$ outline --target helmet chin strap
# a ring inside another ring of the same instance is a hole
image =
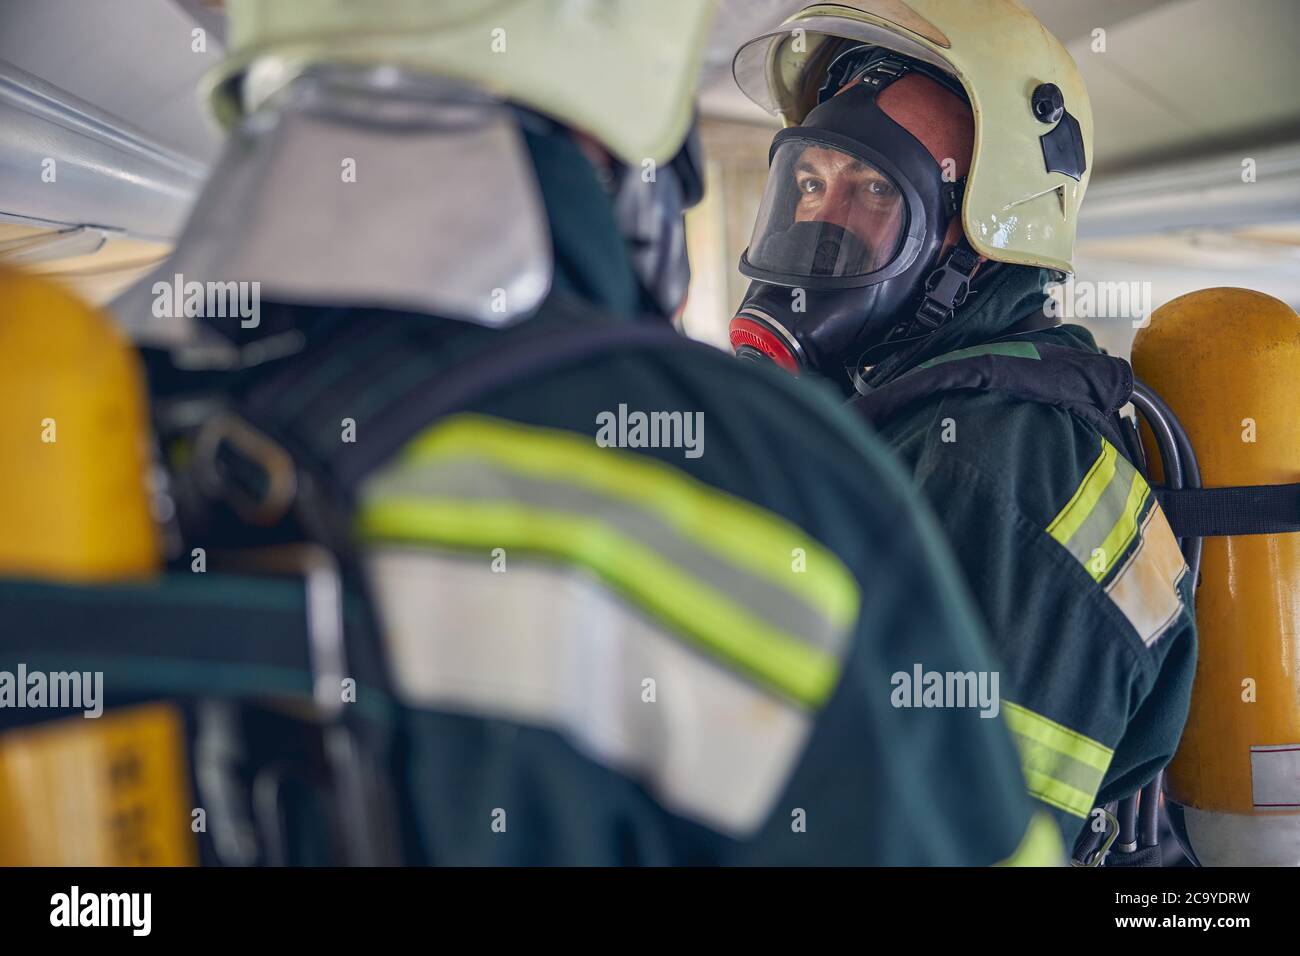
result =
[[[948,322],[969,297],[974,275],[984,260],[972,249],[963,236],[944,258],[940,266],[927,277],[919,305],[908,321],[897,324],[883,342],[863,353],[850,374],[854,389],[860,394],[866,395],[874,388],[866,380],[864,369],[873,367],[883,360],[893,359],[890,367],[896,367],[921,351],[935,332]]]

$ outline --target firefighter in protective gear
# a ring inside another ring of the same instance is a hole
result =
[[[860,0],[809,8],[739,50],[733,68],[741,89],[788,124],[772,142],[770,180],[741,270],[755,280],[731,327],[737,354],[834,381],[903,461],[937,512],[987,623],[992,650],[1011,674],[1003,707],[1019,746],[1029,793],[1052,810],[1068,839],[1080,833],[1092,808],[1128,796],[1153,778],[1171,758],[1186,716],[1195,657],[1191,586],[1177,543],[1140,469],[1131,430],[1116,416],[1134,385],[1128,364],[1101,354],[1085,328],[1055,324],[1045,286],[1070,268],[1076,220],[1091,161],[1091,116],[1086,90],[1068,53],[1014,0],[967,5],[927,0]]]
[[[676,336],[667,325],[686,291],[682,211],[701,191],[690,143],[691,96],[710,8],[693,0],[609,0],[600,16],[559,0],[343,2],[228,0],[231,56],[211,88],[231,138],[168,263],[115,303],[119,319],[146,345],[156,419],[174,475],[183,551],[307,542],[327,550],[309,577],[310,622],[342,592],[367,596],[378,647],[312,641],[317,705],[336,715],[385,712],[399,729],[390,769],[406,863],[1050,863],[1060,859],[1060,836],[1024,795],[1014,745],[994,710],[894,706],[890,675],[991,673],[974,611],[926,513],[882,448],[831,400]],[[382,666],[350,677],[374,652]],[[790,451],[774,471],[771,443]],[[260,666],[263,681],[289,669]]]

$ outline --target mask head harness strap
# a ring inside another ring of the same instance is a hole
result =
[[[968,94],[954,77],[925,63],[902,56],[886,48],[858,44],[849,47],[839,54],[828,67],[825,81],[818,91],[817,98],[818,105],[831,98],[847,85],[861,82],[873,87],[877,94],[910,72],[917,72],[933,80],[965,100]]]
[[[700,201],[704,192],[702,155],[697,123],[693,121],[687,137],[671,161],[659,171],[659,175],[646,180],[641,169],[618,164],[611,188],[615,219],[627,245],[634,269],[647,299],[647,308],[665,318],[672,318],[685,300],[690,278],[690,268],[687,254],[684,217],[686,210]]]
[[[877,94],[910,72],[919,72],[965,99],[965,91],[950,75],[927,65],[898,55],[887,49],[860,44],[849,47],[838,55],[828,68],[825,82],[818,92],[818,104],[824,102],[850,83],[864,83],[874,88]],[[911,325],[912,329],[932,331],[948,321],[969,295],[971,280],[980,263],[980,258],[963,239],[954,247],[941,265],[927,277],[920,303]],[[945,215],[950,219],[960,211],[966,181],[966,176],[944,186]]]

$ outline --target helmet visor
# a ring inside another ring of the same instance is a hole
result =
[[[870,162],[828,144],[798,137],[780,143],[773,154],[767,184],[745,260],[754,270],[791,277],[859,277],[880,271],[894,260],[902,247],[908,224],[908,203],[898,182]]]

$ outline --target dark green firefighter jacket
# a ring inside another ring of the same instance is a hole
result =
[[[892,367],[877,366],[867,377],[869,392],[851,401],[903,461],[939,518],[987,625],[991,650],[1004,667],[1003,707],[1020,749],[1029,793],[1053,811],[1068,841],[1079,833],[1092,807],[1131,795],[1164,767],[1175,751],[1187,713],[1195,663],[1195,632],[1190,599],[1192,584],[1171,530],[1146,481],[1130,461],[1112,419],[1131,389],[1131,372],[1123,361],[1101,355],[1089,331],[1073,324],[1015,333],[1013,328],[1044,312],[1043,272],[1005,266],[918,354]]]

